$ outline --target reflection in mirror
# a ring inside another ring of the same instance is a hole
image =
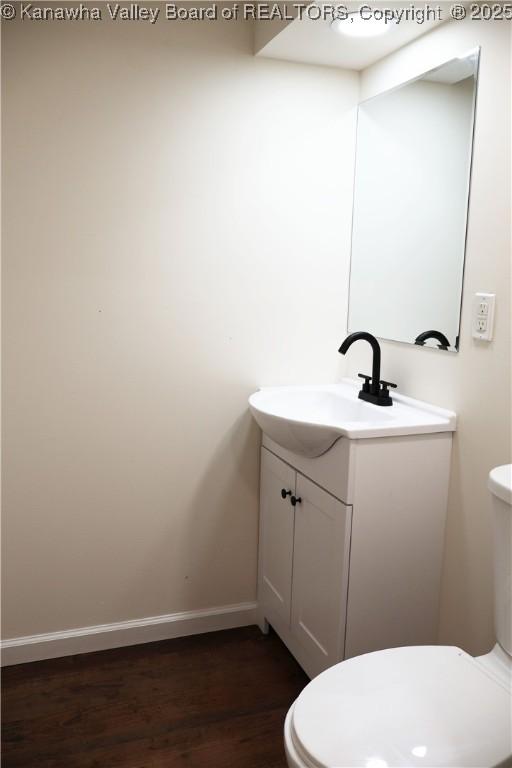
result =
[[[359,104],[358,118],[348,328],[349,332],[364,330],[382,338],[453,351],[458,349],[468,202],[479,49],[466,56],[452,60],[414,80]]]

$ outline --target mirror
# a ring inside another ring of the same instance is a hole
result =
[[[463,57],[454,59],[415,79],[361,103],[358,113],[348,324],[348,332],[365,330],[380,338],[456,351],[458,347],[474,122],[479,54],[479,49]]]

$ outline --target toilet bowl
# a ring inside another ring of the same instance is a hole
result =
[[[507,762],[512,754],[512,464],[492,470],[489,479],[494,511],[495,549],[495,611],[497,644],[490,653],[475,659],[459,648],[448,646],[419,646],[395,648],[362,655],[334,665],[312,680],[296,700],[287,714],[284,731],[285,748],[289,768],[385,768],[393,766],[436,768],[491,768]]]

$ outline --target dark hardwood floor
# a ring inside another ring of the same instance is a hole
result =
[[[265,638],[255,626],[185,638],[4,668],[2,679],[2,768],[285,768],[282,729],[287,708],[309,680],[274,633]]]

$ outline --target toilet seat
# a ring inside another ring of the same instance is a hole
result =
[[[354,658],[333,666],[311,681],[298,698],[288,714],[285,730],[285,742],[290,766],[301,768],[385,768],[389,766],[460,768],[489,768],[508,758],[512,752],[512,725],[511,692],[508,685],[489,673],[484,665],[457,647],[426,646],[389,649]]]

